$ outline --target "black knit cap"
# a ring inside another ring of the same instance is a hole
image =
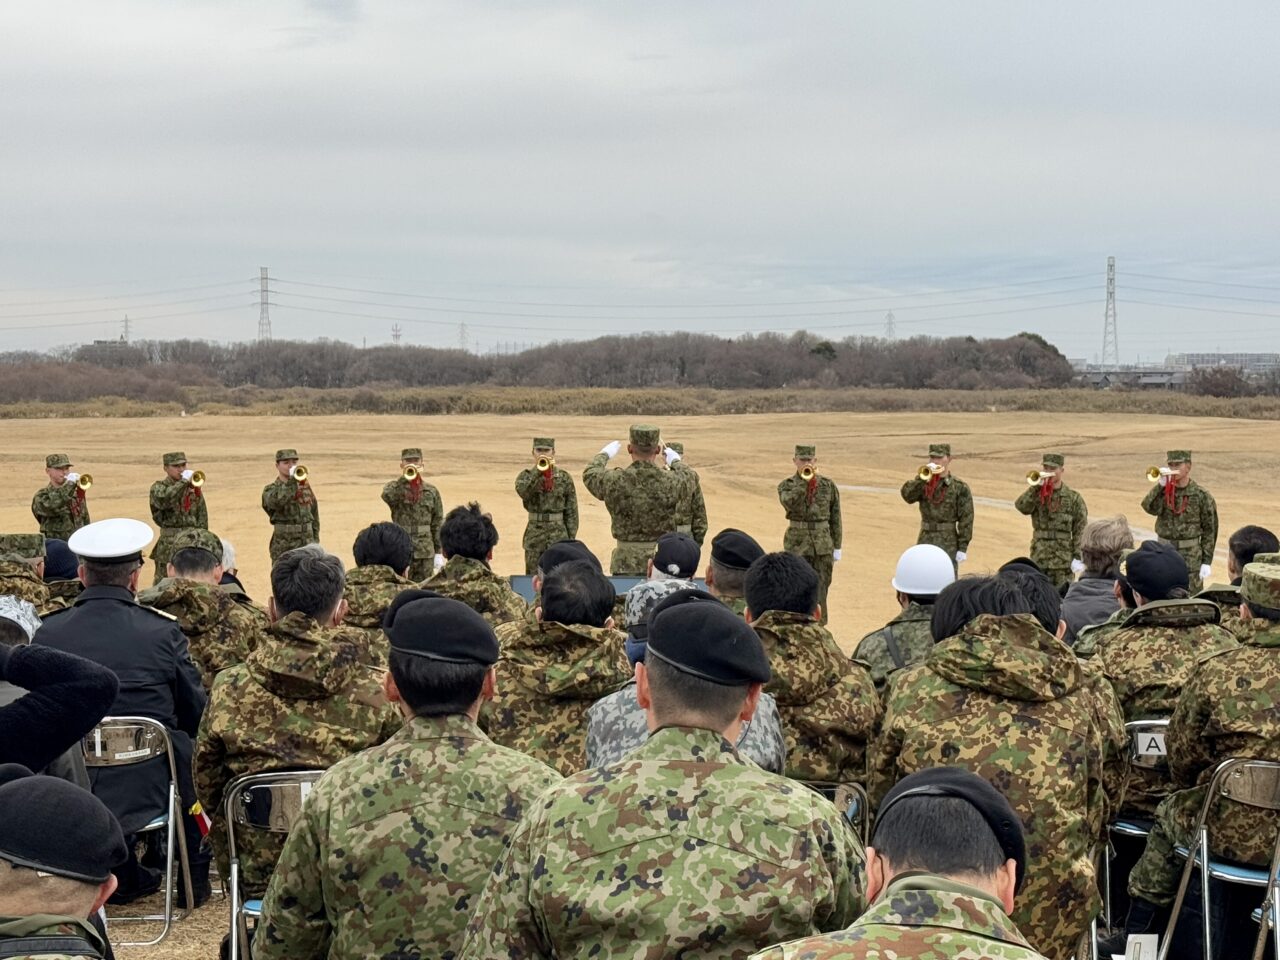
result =
[[[1184,558],[1171,546],[1152,540],[1142,542],[1139,547],[1125,556],[1120,563],[1118,579],[1149,601],[1167,600],[1170,593],[1175,588],[1187,589],[1189,585],[1188,570]]]
[[[768,657],[756,632],[719,599],[702,590],[683,590],[665,599],[651,611],[648,621],[649,632],[647,654],[661,660],[680,671],[714,683],[729,686],[769,682],[771,675]]]
[[[77,578],[78,572],[78,561],[75,555],[67,545],[66,541],[58,539],[47,539],[45,544],[46,550],[44,580],[47,582],[73,580]]]
[[[115,817],[102,802],[87,790],[56,777],[36,775],[17,764],[0,765],[0,859],[12,864],[87,883],[101,884],[108,879],[113,869],[126,861],[128,853],[120,827]]]
[[[985,779],[965,769],[957,767],[936,767],[917,772],[902,779],[889,790],[876,813],[876,827],[882,822],[887,811],[900,802],[913,797],[952,797],[963,799],[979,812],[990,828],[1007,859],[1013,859],[1016,864],[1015,891],[1021,887],[1025,873],[1026,853],[1022,822],[1003,794]],[[870,846],[875,846],[875,828],[873,828]]]
[[[742,531],[734,528],[725,528],[712,540],[711,559],[724,568],[746,571],[755,560],[764,555],[765,551],[754,538]]]
[[[412,589],[400,592],[384,614],[383,627],[392,651],[444,662],[477,664],[491,667],[499,658],[499,647],[494,631],[481,615],[462,603],[428,590]]]
[[[1030,571],[1039,574],[1045,573],[1041,567],[1028,557],[1021,556],[1010,560],[1005,563],[998,569],[997,573],[1003,573],[1007,571],[1020,569]]]
[[[602,566],[600,561],[584,543],[575,539],[557,541],[551,545],[540,555],[537,566],[544,576],[563,563],[578,560],[586,560],[592,563],[597,570],[602,572]]]

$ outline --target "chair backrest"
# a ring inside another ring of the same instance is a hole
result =
[[[1219,791],[1221,796],[1239,803],[1267,810],[1280,811],[1280,762],[1236,758],[1221,765],[1215,775],[1215,780],[1219,780]]]
[[[1139,769],[1167,772],[1169,766],[1166,737],[1169,719],[1149,719],[1126,722],[1125,726],[1129,737],[1129,763]]]
[[[224,810],[230,857],[236,858],[236,831],[249,829],[277,833],[288,833],[299,814],[312,786],[323,774],[325,770],[292,770],[243,775],[233,780],[226,790]]]
[[[82,747],[86,766],[92,768],[117,767],[143,763],[162,756],[168,759],[172,775],[176,778],[171,741],[168,730],[159,722],[151,718],[128,716],[113,717],[107,716],[83,738]]]
[[[529,575],[511,575],[508,579],[513,590],[527,602],[532,603],[536,598],[533,587],[533,577]],[[620,596],[624,594],[632,587],[646,579],[642,577],[609,576],[609,580],[613,584],[616,594]],[[697,589],[706,590],[705,580],[696,577],[692,582]]]

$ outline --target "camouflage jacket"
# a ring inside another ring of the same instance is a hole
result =
[[[60,602],[65,606],[71,606],[85,588],[79,579],[73,580],[60,580],[44,581],[52,602]]]
[[[984,891],[950,879],[915,872],[894,878],[867,911],[846,930],[779,945],[753,955],[752,960],[882,960],[891,956],[917,960],[1044,960],[1028,943],[997,901]]]
[[[634,682],[630,682],[621,689],[602,698],[589,708],[587,719],[586,766],[595,768],[614,763],[645,742],[649,735],[646,713],[637,703]],[[783,774],[785,767],[787,746],[776,701],[771,694],[762,693],[754,715],[744,728],[735,746],[739,752],[769,772]]]
[[[270,622],[269,618],[265,609],[257,605],[247,593],[240,582],[234,579],[221,583],[218,588],[225,592],[243,609],[256,619],[261,627],[265,628]]]
[[[867,746],[880,718],[880,701],[866,668],[846,658],[828,631],[811,616],[770,610],[756,618],[751,624],[761,638],[774,674],[765,689],[777,699],[788,747],[786,776],[802,780],[832,782],[865,782]]]
[[[37,491],[33,497],[31,507],[34,518],[38,521],[40,531],[46,538],[67,540],[72,533],[91,522],[85,493],[74,483],[66,482],[60,486],[55,486],[51,483]]]
[[[525,618],[528,608],[526,603],[511,587],[507,579],[496,574],[484,562],[456,555],[449,557],[444,566],[422,585],[424,589],[428,589],[463,603],[479,613],[493,626]]]
[[[1086,505],[1081,495],[1064,484],[1060,484],[1053,492],[1046,503],[1041,501],[1041,487],[1030,486],[1015,500],[1014,507],[1021,513],[1031,518],[1033,532],[1030,547],[1030,558],[1044,570],[1069,570],[1072,559],[1079,559],[1079,543],[1088,519]]]
[[[1165,489],[1156,483],[1142,500],[1142,510],[1156,518],[1155,531],[1158,537],[1173,543],[1184,557],[1196,561],[1187,563],[1192,578],[1198,577],[1198,564],[1211,564],[1215,549],[1218,532],[1218,516],[1215,500],[1208,491],[1192,480],[1186,487],[1177,491],[1176,508],[1183,511],[1179,514],[1168,508]]]
[[[267,513],[273,525],[308,527],[313,538],[318,541],[320,530],[318,502],[314,492],[309,483],[300,484],[295,480],[278,478],[264,487],[261,500],[263,510]]]
[[[217,674],[225,668],[244,661],[257,645],[262,626],[261,621],[225,592],[215,587],[188,579],[166,578],[154,586],[139,592],[137,599],[140,604],[160,610],[176,618],[188,641],[191,658],[199,669],[205,688],[210,690]]]
[[[796,473],[777,484],[778,499],[784,508],[789,525],[784,535],[784,549],[789,552],[807,555],[828,555],[842,546],[842,523],[839,490],[833,481],[822,475],[817,476],[812,503],[808,497],[808,483]]]
[[[595,498],[604,501],[611,518],[611,533],[616,540],[626,542],[655,542],[662,534],[674,531],[681,501],[687,497],[688,478],[686,472],[665,470],[648,461],[635,461],[624,469],[609,469],[609,457],[602,452],[592,459],[583,474],[584,485]]]
[[[1239,584],[1213,584],[1206,586],[1195,595],[1194,599],[1205,599],[1217,605],[1221,614],[1220,624],[1234,634],[1240,635],[1244,623],[1240,614],[1241,598]]]
[[[894,783],[913,772],[939,765],[961,765],[984,777],[1003,792],[1024,823],[1027,854],[1026,880],[1012,919],[1031,944],[1052,960],[1067,960],[1101,906],[1092,854],[1104,828],[1107,812],[1107,731],[1099,724],[1099,700],[1071,650],[1041,628],[1031,615],[1000,617],[979,615],[960,634],[937,643],[925,661],[895,674],[888,689],[884,722],[871,756],[869,790],[875,807]]]
[[[1090,625],[1081,629],[1073,648],[1077,655],[1082,658],[1091,658],[1106,638],[1121,628],[1129,615],[1133,613],[1133,608],[1120,607],[1103,623]]]
[[[2,560],[0,564],[0,595],[11,595],[31,603],[42,617],[52,612],[65,608],[68,604],[60,599],[56,600],[52,597],[46,584],[37,576],[34,568],[24,560]]]
[[[596,957],[623,960],[669,957],[741,960],[755,950],[786,939],[843,928],[861,912],[865,893],[864,853],[851,828],[829,802],[803,786],[764,771],[744,759],[716,732],[667,726],[619,763],[582,773],[546,791],[517,827],[509,849],[491,876],[473,916],[461,957],[467,960],[523,960],[527,958]]]
[[[619,689],[632,677],[632,669],[624,653],[625,635],[616,629],[545,622],[516,621],[499,626],[497,633],[502,657],[497,666],[496,696],[482,708],[481,725],[495,742],[527,754],[568,775],[585,768],[587,761],[587,711],[598,699]]]
[[[919,503],[921,521],[918,542],[935,544],[953,555],[956,551],[967,552],[972,539],[974,518],[973,498],[968,484],[949,474],[941,480],[932,497],[927,496],[927,482],[914,477],[903,484],[900,493],[905,503]]]
[[[288,839],[264,900],[262,921],[253,946],[256,960],[337,957],[455,958],[476,901],[523,813],[545,789],[560,779],[555,772],[528,757],[492,743],[466,715],[415,717],[386,742],[336,764],[313,789]]]
[[[151,485],[149,496],[149,504],[153,521],[160,530],[160,537],[152,551],[151,557],[160,557],[167,563],[172,552],[162,547],[160,541],[180,529],[187,528],[208,529],[207,506],[201,488],[194,487],[181,479],[175,480],[167,476]]]
[[[676,518],[676,531],[687,533],[701,546],[704,542],[709,526],[704,497],[700,482],[700,476],[696,471],[684,464],[683,460],[677,460],[671,467],[672,471],[684,473],[688,482],[686,496],[679,503]]]
[[[440,531],[443,521],[444,511],[441,497],[436,487],[420,480],[413,483],[398,478],[385,484],[381,495],[382,499],[390,508],[391,520],[409,533],[414,543],[414,559],[428,559],[441,552]]]
[[[39,914],[20,917],[0,917],[0,951],[13,951],[17,945],[15,941],[28,939],[43,940],[47,938],[69,938],[62,944],[47,943],[29,953],[4,953],[15,960],[79,960],[83,958],[96,958],[109,955],[101,934],[85,920],[47,914]],[[80,946],[73,946],[78,941]]]
[[[1151,603],[1129,612],[1119,629],[1103,637],[1093,656],[1112,685],[1119,700],[1125,721],[1169,718],[1199,659],[1238,645],[1231,633],[1218,625],[1218,608],[1207,601],[1171,600]],[[1157,803],[1172,789],[1167,775],[1155,770],[1135,768],[1130,775],[1122,815],[1153,817]]]
[[[333,632],[300,613],[294,613],[271,625],[244,663],[222,670],[213,685],[197,736],[193,766],[197,797],[214,822],[211,834],[221,870],[227,870],[225,827],[221,817],[224,790],[233,778],[244,774],[286,769],[323,769],[387,738],[401,725],[398,712],[385,700],[379,674],[360,664],[356,645],[333,638]],[[284,834],[245,830],[241,855],[242,881],[247,896],[261,896],[282,847]]]
[[[738,617],[744,617],[747,609],[746,602],[744,597],[726,597],[720,594],[716,594],[719,599],[735,613]]]
[[[931,630],[932,605],[920,605],[913,601],[884,627],[865,636],[860,642],[852,657],[865,664],[877,689],[882,691],[889,676],[898,670],[923,660],[934,646]]]
[[[385,667],[389,652],[388,642],[382,630],[383,616],[396,596],[405,590],[416,588],[417,584],[384,565],[368,565],[352,569],[347,572],[344,595],[349,608],[341,626],[348,632],[363,635],[362,644],[369,652],[364,661],[370,665]]]
[[[550,491],[543,491],[543,474],[531,467],[521,471],[515,481],[515,490],[530,516],[525,533],[525,546],[534,540],[540,545],[546,540],[546,547],[557,540],[576,538],[579,525],[578,505],[575,485],[571,475],[558,467],[553,468],[552,487]],[[541,519],[541,515],[561,515],[552,519]],[[545,540],[553,534],[555,539]]]

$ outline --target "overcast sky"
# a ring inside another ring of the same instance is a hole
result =
[[[898,335],[1039,331],[1075,358],[1101,352],[1106,256],[1117,258],[1121,358],[1161,359],[1168,350],[1280,350],[1280,74],[1276,60],[1280,4],[1265,2],[813,2],[423,2],[168,0],[45,0],[0,11],[0,318],[6,349],[49,347],[118,334],[128,312],[134,337],[254,338],[258,322],[258,267],[270,267],[273,335],[387,343],[398,321],[406,343],[457,345],[464,332],[472,349],[647,329],[719,332],[810,329],[834,338],[881,333],[892,309]]]

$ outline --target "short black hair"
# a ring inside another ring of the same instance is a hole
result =
[[[921,871],[945,877],[972,875],[991,876],[1005,863],[1006,857],[999,841],[981,813],[968,801],[960,797],[921,795],[906,797],[893,804],[875,824],[874,848],[892,865],[896,873]]]
[[[1030,604],[1020,591],[1009,582],[998,577],[964,577],[944,588],[938,596],[931,618],[931,633],[936,643],[961,632],[966,625],[979,615],[988,614],[1003,616],[1033,612]]]
[[[660,722],[673,722],[692,714],[705,718],[720,730],[726,728],[739,716],[750,688],[750,684],[736,685],[719,684],[685,672],[656,656],[646,656],[644,662],[649,681],[653,715]]]
[[[1014,566],[1003,570],[997,576],[1012,585],[1030,605],[1031,611],[1044,629],[1051,633],[1056,633],[1061,615],[1062,597],[1046,575],[1026,567]]]
[[[134,572],[140,568],[141,564],[135,561],[108,563],[82,558],[80,562],[84,569],[84,578],[85,586],[101,586],[128,587],[130,578]]]
[[[1125,608],[1133,609],[1137,607],[1137,601],[1132,589],[1127,583],[1122,580],[1116,580],[1120,584],[1122,601]]]
[[[1263,605],[1245,601],[1245,604],[1255,619],[1267,620],[1276,623],[1280,623],[1280,608]],[[0,620],[0,626],[4,622]]]
[[[769,611],[789,612],[801,614],[813,614],[818,604],[819,581],[817,574],[807,561],[800,557],[786,552],[767,553],[756,559],[748,569],[744,584],[746,604],[753,617],[758,617]]]
[[[30,639],[25,629],[18,623],[6,617],[0,617],[0,646],[11,648],[28,644]]]
[[[466,713],[480,696],[485,676],[491,667],[474,663],[456,663],[431,659],[392,649],[389,654],[389,670],[402,699],[416,716],[429,716]]]
[[[744,593],[747,569],[725,567],[713,558],[709,561],[715,587],[717,593],[740,598]]]
[[[901,594],[906,597],[909,603],[913,603],[922,606],[930,606],[934,605],[937,599],[937,595],[925,595],[905,594]]]
[[[1235,566],[1239,569],[1252,562],[1258,554],[1280,552],[1280,538],[1266,528],[1255,525],[1247,525],[1235,531],[1229,539],[1229,550],[1235,561]]]
[[[475,560],[485,561],[498,542],[499,537],[491,516],[482,512],[478,503],[472,502],[467,505],[455,507],[446,516],[440,530],[441,549],[450,556],[456,555]]]
[[[395,522],[379,522],[366,527],[357,536],[353,545],[353,556],[357,567],[380,565],[386,566],[399,573],[410,567],[413,561],[414,545],[409,533]]]
[[[345,573],[341,561],[317,544],[311,544],[285,552],[277,559],[271,570],[271,585],[277,615],[281,617],[297,612],[316,619],[332,611],[342,598],[345,585]]]
[[[557,565],[542,581],[540,601],[544,621],[603,628],[611,615],[616,598],[616,592],[612,584],[589,560],[576,560]]]
[[[215,556],[206,549],[195,547],[188,547],[176,551],[171,557],[169,561],[173,566],[177,577],[187,577],[212,574],[215,569],[220,565],[221,558]]]

